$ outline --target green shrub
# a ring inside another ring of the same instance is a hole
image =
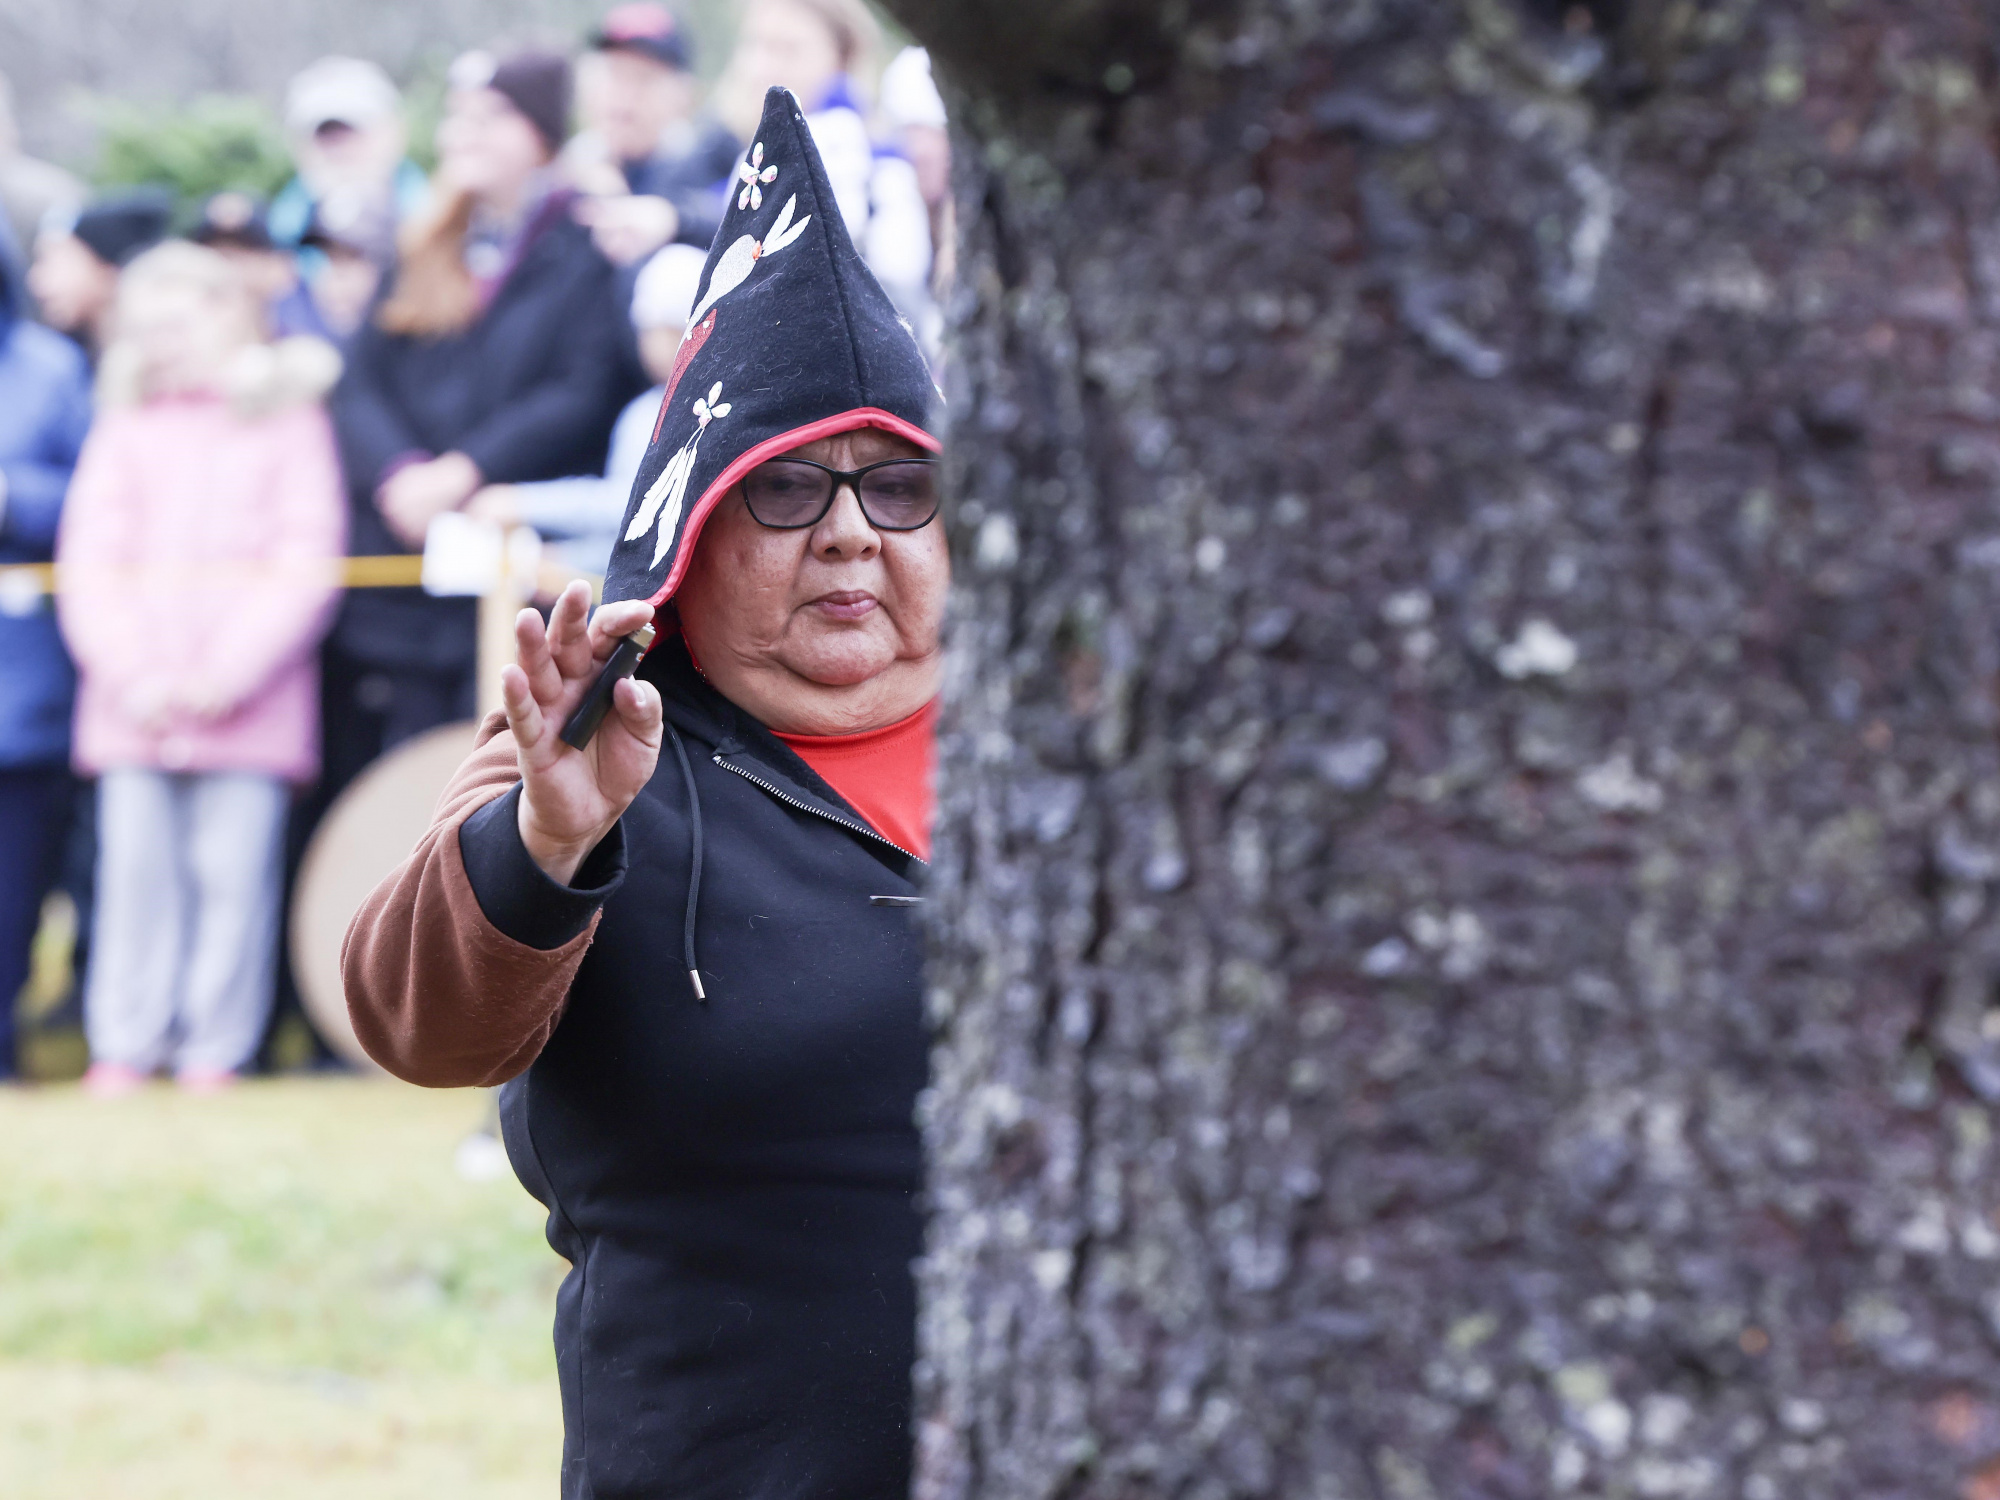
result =
[[[91,178],[102,187],[156,184],[172,189],[189,208],[212,193],[233,188],[269,197],[287,182],[293,173],[280,124],[261,101],[240,95],[204,95],[184,104],[161,106],[107,101],[99,115],[99,154]]]

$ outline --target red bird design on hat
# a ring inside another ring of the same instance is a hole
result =
[[[715,327],[717,312],[712,307],[705,317],[686,331],[680,344],[668,379],[652,439],[656,444],[678,384],[688,366],[706,342]]]

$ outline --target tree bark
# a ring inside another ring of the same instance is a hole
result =
[[[936,1081],[925,1102],[935,1215],[924,1273],[918,1494],[926,1500],[1146,1497],[2000,1496],[2000,1250],[1991,1144],[2000,1088],[2000,399],[2000,180],[1994,138],[1995,11],[1972,0],[1709,0],[1540,8],[1503,0],[1269,0],[1146,7],[891,0],[936,50],[960,126],[962,255],[952,410],[957,569],[935,898]]]

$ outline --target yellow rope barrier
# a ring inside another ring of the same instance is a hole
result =
[[[382,555],[346,558],[343,563],[342,587],[347,588],[402,587],[416,586],[420,581],[422,561],[421,555]]]
[[[164,578],[179,592],[239,587],[247,577],[266,585],[277,579],[302,587],[323,588],[332,583],[346,589],[420,587],[423,561],[421,555],[391,554],[328,560],[182,562],[170,566],[137,564],[126,570],[138,585],[155,585]],[[603,577],[579,572],[544,554],[532,568],[509,557],[509,549],[503,549],[501,565],[486,594],[478,598],[479,712],[482,717],[499,704],[500,667],[514,655],[514,621],[520,609],[537,597],[553,597],[579,578],[590,585],[594,602],[601,602]],[[60,570],[52,563],[0,565],[0,617],[29,615],[42,608],[42,601],[60,590]],[[146,591],[157,599],[156,588]]]
[[[422,556],[393,554],[353,557],[338,560],[335,582],[343,589],[419,587],[421,580]],[[311,573],[316,583],[327,565],[237,562],[176,569],[175,579],[184,583],[221,583],[250,573],[267,580],[276,569]],[[37,597],[57,592],[57,567],[52,563],[0,565],[0,601],[27,595]],[[537,571],[536,585],[554,593],[571,578],[587,577],[546,560]],[[135,573],[157,576],[157,570],[140,566]],[[601,581],[591,577],[594,587]]]
[[[338,584],[344,588],[416,587],[420,583],[422,562],[421,555],[388,555],[353,557],[338,560]],[[57,566],[51,563],[0,565],[0,593],[26,586],[40,595],[57,591]],[[209,574],[222,575],[253,573],[268,577],[274,568],[285,568],[285,564],[239,562],[214,564],[181,571],[179,575],[192,581]],[[292,565],[294,569],[320,572],[321,564]],[[154,569],[141,567],[133,572],[155,573]]]

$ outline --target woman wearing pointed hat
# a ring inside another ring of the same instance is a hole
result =
[[[921,1153],[912,1114],[926,1071],[916,906],[929,841],[931,738],[948,555],[937,515],[933,390],[919,349],[849,241],[793,96],[775,88],[735,183],[607,577],[606,604],[586,628],[584,592],[565,594],[548,624],[524,612],[502,714],[489,719],[416,853],[374,893],[351,927],[343,965],[356,1032],[373,1057],[402,1078],[433,1086],[501,1083],[505,1140],[518,1173],[549,1211],[549,1239],[573,1265],[558,1299],[556,1338],[566,1426],[564,1496],[875,1500],[906,1491]],[[623,636],[646,639],[657,616],[662,636],[582,751],[562,732]]]

